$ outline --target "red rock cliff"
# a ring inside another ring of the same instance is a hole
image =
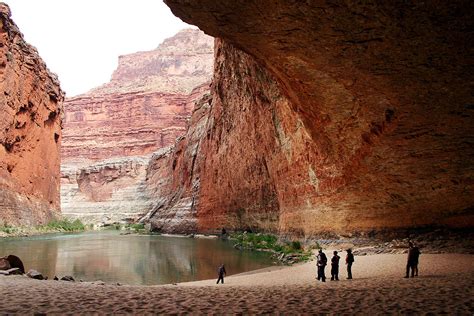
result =
[[[61,122],[63,95],[57,77],[48,70],[35,48],[25,42],[21,33],[10,17],[10,12],[7,5],[0,3],[0,166],[0,222],[17,225],[34,225],[47,222],[60,213],[59,196],[59,154],[61,138]]]
[[[212,93],[213,99],[204,140],[199,147],[204,158],[201,167],[197,209],[193,210],[200,231],[214,230],[222,226],[237,227],[247,226],[308,235],[327,231],[343,232],[428,225],[473,226],[473,221],[474,133],[471,76],[469,56],[473,15],[471,2],[426,2],[415,4],[398,2],[378,4],[274,1],[197,1],[165,0],[175,14],[185,21],[196,25],[209,34],[224,39],[217,51]]]
[[[210,93],[204,93],[201,98],[195,101],[193,112],[187,126],[186,134],[179,138],[172,147],[158,152],[153,155],[147,168],[147,188],[154,201],[154,207],[140,220],[151,223],[151,230],[176,233],[194,233],[199,229],[197,212],[200,197],[201,169],[210,155],[202,150],[202,143],[206,141],[206,134],[211,116],[211,109],[212,99]]]
[[[99,160],[114,157],[147,155],[161,147],[172,145],[177,137],[183,134],[187,118],[192,110],[186,103],[194,87],[209,81],[212,74],[213,52],[213,39],[194,29],[187,29],[166,40],[156,50],[137,53],[120,57],[118,68],[114,73],[110,82],[83,95],[67,99],[65,103],[64,135],[62,155],[64,161],[85,159],[90,160]]]
[[[192,110],[186,106],[187,95],[158,92],[129,92],[103,95],[84,95],[68,99],[65,103],[66,114],[64,121],[64,142],[62,148],[62,155],[64,162],[81,159],[92,160],[96,161],[115,157],[147,155],[158,148],[172,145],[176,138],[184,133],[186,120]]]
[[[213,53],[213,39],[197,29],[184,29],[172,37],[164,40],[155,50],[136,53],[119,57],[119,66],[113,74],[110,82],[92,91],[95,93],[137,91],[155,91],[188,94],[197,86],[209,80],[212,71],[213,61],[211,57]]]
[[[177,137],[185,133],[186,122],[194,106],[194,101],[209,90],[209,82],[212,74],[213,52],[213,39],[198,30],[190,29],[181,31],[173,37],[164,41],[157,49],[147,52],[142,52],[120,57],[119,65],[110,82],[85,94],[66,100],[65,106],[64,133],[62,151],[62,171],[63,176],[61,192],[63,213],[68,217],[79,218],[87,222],[115,222],[125,219],[133,219],[148,212],[153,205],[145,185],[147,164],[152,153],[161,148],[173,145]]]

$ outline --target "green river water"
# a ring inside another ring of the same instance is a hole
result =
[[[119,282],[124,284],[145,285],[163,284],[217,278],[217,267],[224,262],[228,274],[235,274],[270,266],[274,264],[268,253],[234,250],[231,242],[214,239],[157,236],[151,235],[121,235],[115,231],[103,231],[72,234],[63,234],[47,235],[19,238],[6,238],[0,239],[0,257],[13,254],[21,258],[26,270],[34,269],[49,277],[71,275],[77,280],[92,281],[101,280],[107,283]]]

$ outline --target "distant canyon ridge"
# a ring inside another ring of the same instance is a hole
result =
[[[66,99],[64,104],[65,112],[63,123],[63,141],[61,151],[61,201],[62,213],[67,217],[80,219],[88,223],[103,223],[107,224],[123,221],[136,221],[150,210],[155,203],[154,198],[149,193],[147,178],[148,163],[154,152],[173,145],[178,137],[184,134],[187,121],[194,107],[194,102],[204,94],[208,93],[213,67],[213,39],[197,29],[186,29],[167,39],[154,50],[136,53],[119,57],[118,67],[113,74],[110,82],[94,89],[85,94]]]
[[[3,73],[4,109],[10,116],[2,122],[0,157],[1,194],[9,197],[8,220],[30,223],[59,215],[59,145],[61,141],[61,206],[63,215],[93,223],[138,220],[149,225],[152,230],[171,233],[218,232],[222,228],[277,232],[282,234],[307,237],[322,234],[350,235],[359,232],[400,230],[421,227],[471,228],[474,224],[473,103],[469,53],[474,17],[468,1],[411,3],[341,4],[303,2],[296,5],[284,0],[251,2],[240,0],[225,2],[185,0],[164,0],[175,15],[199,28],[214,39],[197,30],[185,30],[161,44],[156,50],[122,56],[110,82],[85,94],[66,100],[62,111],[63,95],[55,78],[35,56],[35,51],[21,41],[6,13],[2,15],[4,62]],[[40,177],[26,176],[29,161],[35,161]],[[25,93],[15,80],[31,82],[32,92]],[[41,201],[42,211],[26,207],[30,201]],[[42,156],[44,148],[55,148],[56,155]],[[46,80],[34,81],[41,75]]]

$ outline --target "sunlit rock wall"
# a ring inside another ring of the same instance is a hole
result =
[[[63,95],[56,75],[50,73],[35,48],[24,41],[23,36],[10,17],[10,11],[7,5],[0,3],[0,223],[15,225],[33,225],[45,223],[58,215],[60,211],[59,196],[59,156],[61,137],[61,123]]]
[[[192,110],[193,103],[189,106],[188,99],[195,93],[194,88],[210,81],[212,75],[213,55],[213,39],[196,29],[185,29],[163,42],[155,50],[120,56],[118,66],[110,82],[92,90],[88,93],[67,99],[65,103],[64,136],[62,151],[63,164],[73,161],[88,160],[97,161],[114,157],[135,156],[146,155],[162,147],[172,145],[177,137],[184,134],[186,121]]]
[[[68,130],[69,148],[64,150],[61,168],[61,203],[63,214],[70,218],[78,218],[87,223],[111,223],[123,221],[136,221],[156,205],[156,195],[150,195],[148,187],[154,185],[147,181],[147,171],[150,158],[155,151],[175,144],[177,138],[185,132],[185,125],[189,117],[185,112],[192,110],[196,100],[209,91],[209,83],[204,83],[194,89],[187,95],[178,95],[158,93],[132,94],[120,94],[113,98],[93,98],[93,104],[100,104],[102,119],[94,118],[93,112],[88,112],[89,122],[68,122],[75,127]],[[67,115],[74,117],[74,112]]]
[[[61,169],[62,176],[61,181],[61,204],[65,215],[73,219],[77,218],[87,223],[108,223],[119,222],[124,220],[133,221],[137,220],[140,214],[145,212],[153,206],[147,193],[146,182],[146,169],[149,161],[148,156],[142,157],[131,157],[113,158],[94,164],[83,166],[72,166],[63,165]]]

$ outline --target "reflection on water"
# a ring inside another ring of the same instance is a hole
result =
[[[7,238],[0,241],[0,256],[14,254],[20,257],[25,265],[25,270],[34,269],[49,277],[71,275],[78,279],[89,281],[101,280],[107,282],[119,282],[127,284],[142,284],[149,285],[217,278],[217,269],[220,264],[225,263],[228,274],[234,274],[261,268],[272,265],[272,261],[268,254],[264,253],[234,250],[231,243],[219,240],[172,237],[129,235],[119,235],[118,232],[107,231],[76,234],[40,236],[24,238]]]

